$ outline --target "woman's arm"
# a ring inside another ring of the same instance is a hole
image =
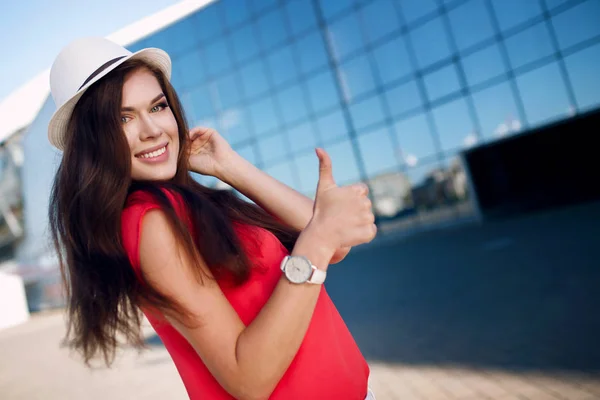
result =
[[[312,217],[314,203],[311,199],[265,173],[237,154],[233,152],[226,162],[221,166],[218,178],[233,187],[284,223],[300,231],[306,227]],[[337,249],[331,261],[332,264],[341,261],[350,251],[349,246],[341,249]]]

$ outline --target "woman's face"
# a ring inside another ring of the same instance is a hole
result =
[[[131,151],[132,173],[132,180],[169,180],[175,176],[177,169],[177,160],[179,149],[178,126],[161,87],[153,73],[146,69],[138,69],[126,76],[122,92],[121,121]]]

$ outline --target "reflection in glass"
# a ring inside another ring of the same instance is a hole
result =
[[[304,99],[304,95],[300,85],[294,85],[278,92],[276,96],[282,114],[283,122],[287,124],[290,124],[296,121],[307,118],[308,114],[308,110]]]
[[[524,106],[528,123],[533,125],[560,117],[565,117],[574,112],[574,105],[569,104],[565,85],[556,62],[545,66],[519,76],[516,79]]]
[[[310,120],[308,121],[292,127],[287,130],[288,141],[292,152],[302,151],[308,149],[313,149],[317,147],[319,143],[319,139],[317,133],[317,129]]]
[[[585,49],[565,58],[565,63],[579,108],[583,110],[600,105],[600,80],[598,74],[600,70],[600,43]]]
[[[338,61],[358,50],[364,47],[364,41],[361,33],[360,22],[356,13],[352,12],[351,14],[339,20],[332,23],[328,26],[328,37],[336,58]],[[332,3],[345,3],[343,2],[329,2]]]
[[[348,128],[341,110],[338,110],[318,118],[315,121],[318,129],[320,138],[322,139],[323,143],[327,143],[335,141],[340,138],[345,138],[348,134]]]
[[[505,69],[501,54],[498,46],[495,42],[494,44],[468,56],[463,57],[461,60],[467,81],[470,86],[473,86],[499,76],[505,74]]]
[[[492,5],[497,17],[500,29],[504,31],[540,15],[542,11],[539,1],[507,0],[492,0]]]
[[[366,53],[359,56],[360,57],[353,58],[349,61],[339,66],[341,74],[345,91],[346,99],[348,101],[363,94],[371,91],[375,89],[375,83]]]
[[[224,1],[222,5],[224,19],[229,28],[236,26],[244,21],[250,17],[250,11],[248,1],[238,1],[234,2],[228,1]]]
[[[275,109],[275,105],[271,96],[255,101],[248,105],[248,109],[256,134],[259,135],[266,133],[273,130],[279,126],[279,121]]]
[[[397,122],[394,126],[398,144],[400,148],[398,150],[400,158],[404,164],[411,167],[417,165],[421,159],[423,159],[436,153],[433,137],[428,124],[425,114],[419,114],[419,115],[406,119]]]
[[[195,28],[193,16],[181,20],[177,23],[166,28],[161,34],[164,39],[164,44],[158,48],[160,48],[166,51],[171,57],[179,55],[183,52],[188,51],[199,43],[198,36]]]
[[[307,87],[313,111],[316,113],[323,110],[327,109],[339,104],[339,98],[331,72],[327,70],[317,75],[312,77],[305,82]]]
[[[464,98],[460,98],[456,100],[436,108],[432,111],[439,136],[440,143],[443,151],[450,151],[470,146],[473,140],[473,135],[475,134],[475,130]]]
[[[408,75],[412,73],[409,56],[406,47],[406,36],[401,36],[377,47],[373,49],[372,54],[382,84],[386,84]]]
[[[395,153],[395,147],[392,141],[388,128],[385,127],[369,133],[363,134],[357,137],[357,141],[359,146],[361,156],[365,167],[365,171],[368,177],[372,177],[376,174],[395,168],[398,165]]]
[[[453,63],[436,71],[428,74],[423,77],[425,86],[427,90],[429,101],[432,102],[444,96],[451,94],[460,90],[460,86],[455,65]]]
[[[529,63],[540,59],[544,57],[552,55],[554,52],[546,22],[541,22],[516,35],[510,37],[505,40],[506,46],[511,64],[514,68],[518,68]]]
[[[295,44],[299,62],[299,69],[301,74],[307,74],[327,65],[328,61],[325,45],[319,32],[312,32],[307,35],[297,40]]]
[[[556,7],[562,4],[569,2],[571,0],[544,0],[548,9],[551,10]]]
[[[241,100],[241,96],[239,92],[239,86],[234,74],[229,74],[218,79],[216,82],[215,100],[216,105],[221,109],[226,109],[234,106],[238,104]]]
[[[268,91],[269,87],[267,77],[263,60],[259,58],[252,62],[244,64],[239,71],[240,74],[245,96],[248,99],[253,98]]]
[[[297,76],[296,63],[294,59],[291,47],[287,46],[269,54],[266,58],[270,73],[272,82],[274,86],[278,86],[296,78]]]
[[[270,164],[273,162],[286,157],[288,153],[284,135],[279,133],[278,134],[266,137],[260,138],[257,143],[260,155],[261,154],[263,163],[266,165]]]
[[[210,75],[214,75],[227,70],[231,67],[231,59],[227,48],[224,42],[220,41],[216,41],[209,44],[204,48],[204,63],[207,69],[207,73]]]
[[[415,80],[410,81],[392,88],[384,92],[385,99],[387,100],[392,116],[397,116],[411,111],[420,109],[424,104]]]
[[[472,0],[449,11],[448,15],[458,49],[463,50],[471,46],[490,38],[494,36],[494,32],[490,17],[484,1],[478,0]]]
[[[221,129],[228,134],[227,139],[232,144],[245,141],[251,138],[251,125],[248,118],[247,110],[242,108],[234,108],[223,111],[219,117]]]
[[[323,14],[326,19],[328,19],[353,6],[352,1],[339,1],[323,0],[319,0],[320,6]]]
[[[413,0],[411,1],[404,1],[400,3],[405,21],[408,24],[436,10],[437,9],[437,5],[435,0]]]
[[[448,36],[439,17],[415,29],[410,34],[418,64],[422,68],[449,57],[451,53],[448,41]]]
[[[292,161],[284,161],[284,162],[264,168],[263,170],[268,174],[278,180],[295,189],[299,190],[296,184],[295,180],[293,176],[293,166]]]
[[[239,65],[251,58],[257,56],[259,52],[258,42],[255,37],[253,25],[249,24],[243,26],[240,28],[233,31],[230,36],[233,47],[235,58],[238,64]]]
[[[311,149],[310,151],[302,152],[295,157],[296,165],[298,173],[300,187],[303,192],[310,196],[316,191],[318,180],[318,159],[314,150]]]
[[[221,19],[219,15],[219,8],[223,2],[217,2],[206,7],[199,13],[195,14],[196,20],[194,22],[195,26],[200,27],[197,31],[199,38],[203,41],[207,41],[216,37],[222,34],[222,28]]]
[[[365,5],[361,10],[362,18],[364,22],[364,26],[368,40],[371,43],[400,29],[400,22],[392,0],[376,0]]]
[[[504,82],[498,85],[473,93],[473,100],[482,130],[482,135],[487,139],[496,139],[520,131],[522,127],[522,123],[519,118],[519,114],[516,105],[510,86],[508,82]],[[476,145],[476,142],[471,143]]]
[[[260,17],[260,18],[257,22],[258,33],[260,38],[263,51],[267,51],[272,48],[286,41],[288,37],[284,16],[282,10],[277,8]]]
[[[383,121],[385,117],[380,96],[374,96],[360,102],[351,104],[349,107],[355,130],[361,130],[379,122]]]
[[[205,81],[205,74],[203,68],[202,58],[198,50],[194,50],[188,52],[180,57],[174,65],[175,68],[179,71],[181,82],[185,88],[195,86]]]
[[[291,0],[285,3],[285,8],[288,15],[289,26],[293,35],[297,35],[317,25],[315,14],[312,1],[298,0]]]
[[[189,93],[189,104],[191,104],[193,110],[192,113],[195,119],[205,118],[202,116],[211,115],[215,113],[215,109],[210,92],[207,86],[202,86],[192,89]]]
[[[600,13],[600,3],[596,0],[589,0],[579,4],[572,8],[553,17],[552,22],[556,31],[559,47],[564,49],[583,41],[600,35],[600,25],[598,21]]]
[[[325,149],[331,157],[333,168],[333,174],[336,181],[339,185],[344,185],[356,182],[360,180],[360,175],[357,163],[350,140],[344,140],[341,142],[325,146]]]

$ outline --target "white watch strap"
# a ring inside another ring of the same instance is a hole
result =
[[[323,284],[325,280],[326,276],[326,271],[319,269],[315,266],[311,265],[313,269],[313,272],[310,279],[306,282],[316,284]]]

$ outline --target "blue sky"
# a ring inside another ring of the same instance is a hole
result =
[[[39,0],[12,1],[9,6],[4,5],[0,17],[0,36],[4,39],[0,45],[0,50],[3,55],[0,65],[0,101],[13,91],[50,66],[54,58],[63,46],[76,38],[84,36],[105,36],[127,25],[177,2],[177,0],[134,0],[122,1],[118,0],[88,1],[58,0],[54,1]]]

